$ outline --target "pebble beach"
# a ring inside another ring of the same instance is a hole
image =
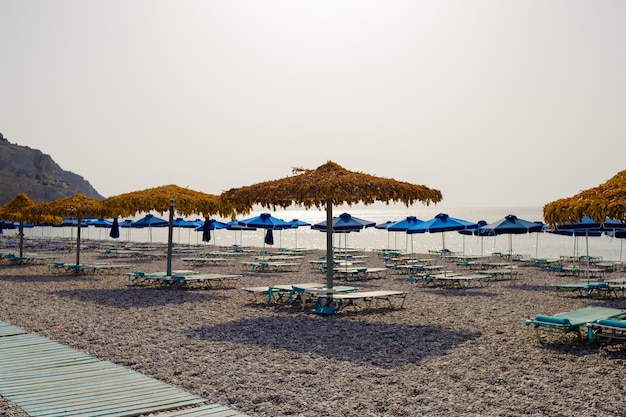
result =
[[[312,251],[304,253],[298,272],[257,272],[243,266],[240,258],[221,266],[192,266],[197,271],[242,275],[235,288],[172,289],[143,285],[131,285],[124,271],[82,275],[50,272],[46,265],[0,264],[0,320],[164,382],[251,416],[617,416],[626,414],[625,345],[580,344],[573,336],[554,338],[542,344],[522,322],[539,314],[551,315],[589,306],[626,308],[625,298],[598,298],[555,294],[554,284],[575,279],[548,274],[543,268],[519,265],[517,279],[498,279],[483,287],[449,288],[411,283],[405,273],[390,273],[382,278],[358,278],[335,280],[336,285],[350,285],[362,290],[394,289],[408,292],[403,308],[392,308],[380,302],[371,309],[346,308],[334,315],[319,315],[295,305],[270,303],[240,288],[325,281],[325,275],[310,265],[322,252]],[[130,271],[165,271],[164,256],[117,257],[95,246],[81,251],[81,262],[131,263]],[[0,416],[27,417],[20,407],[0,396]],[[57,260],[73,264],[76,256],[70,245],[53,253]],[[368,267],[382,267],[385,263],[374,251],[365,251]],[[179,256],[173,256],[172,269],[191,269]],[[248,248],[249,259],[259,254],[260,248]],[[611,273],[615,278],[626,274],[620,271]]]

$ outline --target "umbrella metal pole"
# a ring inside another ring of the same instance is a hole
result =
[[[78,273],[78,267],[80,264],[80,244],[81,228],[81,224],[82,220],[80,214],[77,218],[77,235],[76,246],[77,244],[76,253],[76,267],[77,265],[76,273]]]
[[[166,275],[171,277],[172,273],[172,262],[173,230],[174,208],[174,199],[170,199],[170,206],[168,226],[168,237],[167,260],[167,268]]]
[[[332,217],[332,199],[327,200],[327,204],[326,235],[327,239],[326,260],[327,265],[326,272],[326,277],[328,293],[327,301],[330,302],[332,299],[333,275],[333,268],[334,264],[333,259],[333,240]]]
[[[23,256],[23,240],[24,234],[23,221],[20,221],[19,226],[18,232],[19,234],[20,242],[19,251],[20,249],[19,255],[21,259]]]

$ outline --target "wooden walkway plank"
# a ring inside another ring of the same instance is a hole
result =
[[[206,404],[205,400],[188,392],[113,363],[99,360],[87,354],[34,334],[29,334],[21,329],[0,321],[0,395],[15,403],[32,417],[127,417],[158,412],[159,417],[248,417],[232,409],[218,404]]]

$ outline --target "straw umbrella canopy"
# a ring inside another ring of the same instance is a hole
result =
[[[425,204],[436,203],[442,200],[441,191],[422,186],[387,178],[379,177],[364,173],[350,171],[331,161],[329,161],[315,169],[293,168],[293,175],[285,178],[263,182],[222,192],[222,199],[233,205],[238,212],[249,213],[253,205],[258,204],[267,209],[286,208],[293,204],[307,208],[326,208],[327,224],[332,224],[332,204],[355,204],[360,202],[369,205],[377,201],[404,203],[407,207],[419,201]],[[327,261],[330,266],[333,260],[332,245],[332,229],[327,235]],[[332,268],[327,268],[327,287],[332,290]]]
[[[23,239],[24,233],[23,234],[24,222],[32,219],[32,216],[28,210],[37,204],[24,193],[20,193],[11,201],[0,207],[0,219],[19,223],[18,235],[20,240],[19,247],[19,256],[23,258]]]
[[[546,204],[543,209],[544,222],[553,229],[560,223],[574,223],[582,221],[584,216],[588,216],[598,223],[602,223],[608,218],[621,221],[626,223],[626,170],[620,172],[604,183],[594,187],[584,190],[577,194],[567,198],[563,198]]]
[[[80,249],[81,225],[83,217],[106,217],[108,213],[101,199],[89,197],[82,194],[77,194],[73,196],[62,198],[52,201],[39,204],[33,207],[29,211],[36,216],[43,216],[72,217],[77,219],[77,232],[76,265],[80,265]]]
[[[171,276],[172,245],[174,213],[176,212],[183,216],[201,215],[208,216],[215,214],[219,214],[223,216],[233,216],[234,211],[224,206],[218,195],[208,194],[175,185],[166,185],[122,194],[105,199],[104,203],[108,210],[116,216],[131,216],[141,212],[148,212],[155,211],[162,214],[169,211],[167,263],[167,275]]]

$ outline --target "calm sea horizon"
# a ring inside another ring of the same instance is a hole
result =
[[[368,251],[385,248],[402,250],[411,253],[426,253],[430,250],[442,249],[445,240],[445,247],[454,252],[461,252],[471,255],[485,255],[496,252],[521,254],[541,258],[556,258],[560,256],[585,255],[587,239],[583,236],[578,238],[547,233],[535,233],[519,235],[501,235],[493,237],[479,237],[462,235],[458,232],[407,234],[403,232],[390,232],[373,227],[346,234],[335,234],[334,241],[335,246],[348,246]],[[528,221],[543,221],[543,207],[536,206],[520,207],[451,207],[415,205],[408,208],[401,204],[376,203],[369,206],[361,205],[333,207],[333,217],[344,213],[379,224],[389,221],[397,221],[413,215],[421,220],[431,219],[439,213],[474,222],[481,220],[491,223],[511,214]],[[259,229],[254,231],[212,230],[209,245],[229,246],[234,244],[268,249],[293,248],[326,249],[326,233],[304,227],[274,232],[274,246],[264,245],[264,231]],[[167,228],[136,229],[132,228],[120,229],[120,239],[113,239],[108,236],[108,230],[90,226],[81,230],[81,236],[86,239],[104,240],[112,244],[119,242],[167,242]],[[297,219],[314,224],[326,220],[326,211],[293,207],[274,211],[258,208],[248,215],[238,216],[238,220],[253,217],[265,212],[286,221]],[[623,260],[623,240],[603,235],[588,238],[589,256],[601,256],[606,260]],[[25,237],[75,237],[75,227],[36,227],[25,230]],[[173,235],[174,244],[201,244],[201,233],[192,229],[176,228]],[[167,220],[168,213],[152,213],[157,216]],[[231,220],[212,216],[221,222]],[[135,220],[141,218],[142,214],[131,218]],[[7,234],[14,231],[6,230]]]

